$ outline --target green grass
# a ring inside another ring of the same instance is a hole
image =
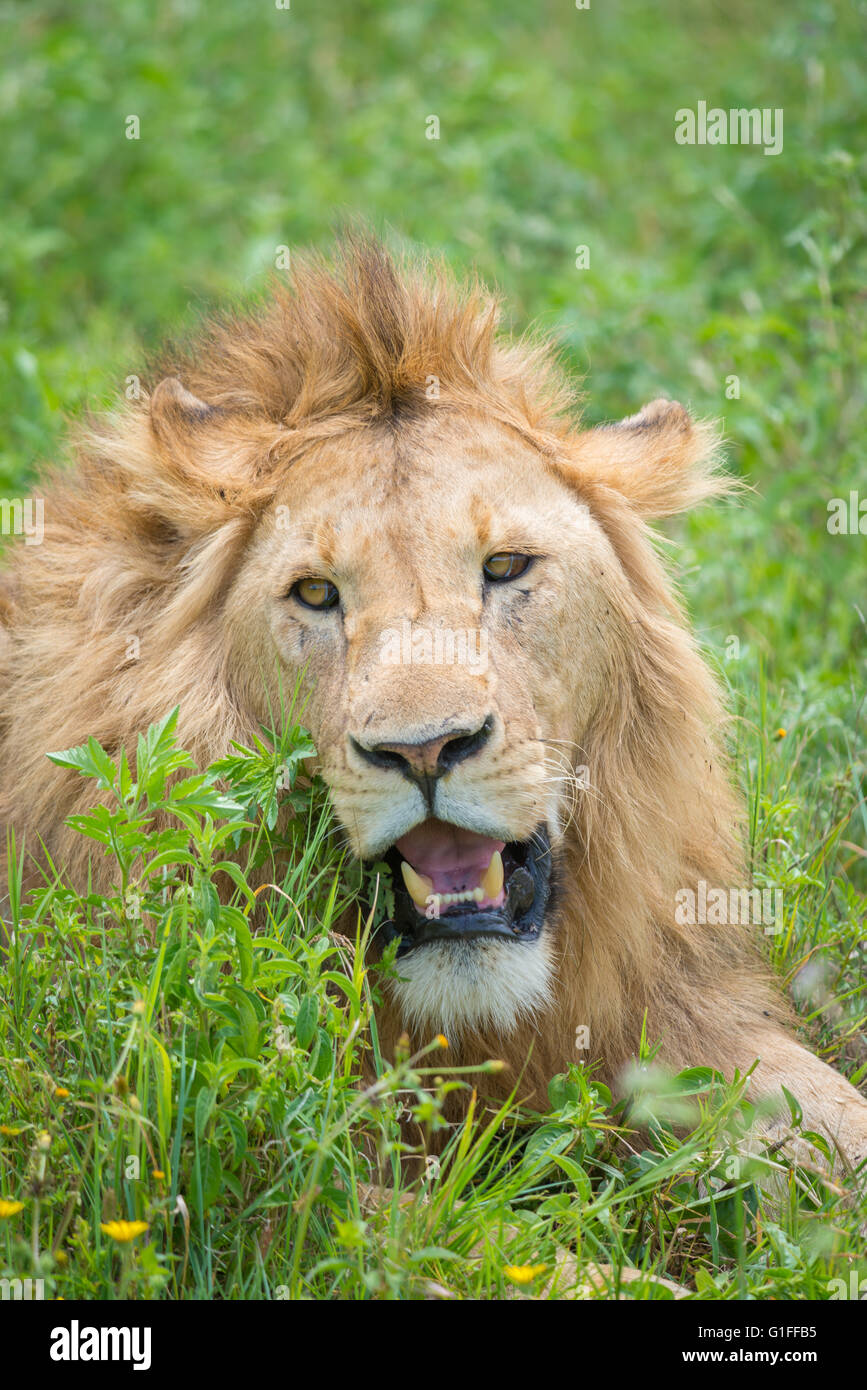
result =
[[[733,746],[748,808],[753,872],[784,890],[786,929],[769,944],[810,1044],[859,1083],[867,1077],[864,919],[867,884],[864,709],[865,537],[827,533],[827,501],[864,485],[867,216],[860,13],[828,4],[593,6],[457,3],[209,6],[82,3],[0,6],[7,38],[0,94],[3,212],[0,237],[0,494],[27,495],[41,463],[60,455],[64,417],[114,401],[157,341],[199,306],[257,288],[281,247],[325,242],[337,215],[358,212],[406,241],[441,249],[458,270],[474,267],[504,289],[512,322],[558,332],[571,370],[585,378],[588,421],[625,414],[659,393],[724,420],[732,468],[756,489],[736,506],[717,507],[673,527],[684,591],[704,646],[731,690]],[[291,720],[229,769],[230,793],[205,780],[192,788],[175,838],[157,847],[133,822],[165,790],[102,768],[117,785],[114,898],[55,882],[10,910],[14,941],[0,1001],[0,1196],[24,1205],[0,1224],[0,1275],[45,1277],[48,1292],[66,1297],[502,1297],[511,1266],[547,1266],[528,1287],[549,1292],[557,1247],[571,1246],[580,1264],[644,1270],[630,1297],[672,1296],[654,1275],[684,1283],[698,1298],[820,1298],[861,1263],[863,1213],[845,1188],[784,1167],[781,1202],[761,1196],[762,1160],[733,1164],[732,1145],[746,1115],[736,1091],[699,1072],[657,1082],[649,1135],[639,1139],[604,1090],[579,1070],[554,1083],[546,1118],[508,1108],[455,1136],[439,1173],[427,1169],[427,1201],[399,1202],[400,1108],[436,1128],[447,1087],[466,1084],[440,1048],[384,1067],[374,1092],[357,1089],[380,978],[333,926],[357,887],[351,867],[337,863],[321,788],[296,786],[301,834],[287,843],[272,814],[276,770],[305,743]],[[674,110],[697,103],[785,108],[785,151],[675,145]],[[227,906],[216,900],[228,838],[248,870]],[[124,1247],[100,1230],[113,1219],[145,1220],[149,1230]],[[370,1168],[396,1196],[372,1214],[360,1188]],[[278,883],[251,905],[247,878]],[[575,245],[590,246],[590,269],[575,270]],[[440,116],[441,140],[425,140],[427,115]],[[128,115],[140,116],[141,139],[124,138]],[[670,1129],[687,1101],[686,1138]],[[172,860],[193,837],[194,863]],[[153,758],[171,755],[169,730]]]

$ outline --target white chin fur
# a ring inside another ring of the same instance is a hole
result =
[[[549,944],[545,937],[529,943],[479,939],[431,942],[394,962],[399,978],[386,982],[405,1026],[416,1031],[441,1032],[456,1042],[468,1029],[509,1035],[521,1021],[545,1009],[552,1001],[553,968]]]

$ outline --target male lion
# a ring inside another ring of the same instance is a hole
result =
[[[721,731],[724,717],[714,683],[688,632],[647,523],[726,490],[713,468],[714,434],[675,403],[660,399],[619,424],[582,431],[551,345],[503,341],[496,333],[496,307],[481,287],[457,288],[443,271],[398,266],[368,237],[348,237],[331,268],[312,257],[254,313],[212,321],[187,348],[166,352],[149,395],[81,432],[76,469],[54,478],[46,499],[44,544],[17,549],[3,591],[1,817],[83,880],[88,845],[63,824],[89,801],[90,788],[43,756],[93,735],[114,751],[179,701],[179,737],[203,766],[254,731],[299,672],[306,671],[308,722],[338,818],[356,855],[393,865],[399,957],[378,1024],[386,1054],[406,1029],[417,1044],[444,1030],[457,1063],[506,1058],[501,1094],[521,1075],[524,1097],[544,1098],[546,1080],[583,1054],[615,1086],[646,1028],[667,1064],[746,1070],[759,1058],[752,1094],[795,1093],[809,1127],[829,1134],[851,1163],[867,1153],[867,1101],[798,1042],[744,926],[679,925],[676,894],[699,885],[748,887]],[[590,1046],[576,1054],[576,1029]]]

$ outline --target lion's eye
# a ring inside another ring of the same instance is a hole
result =
[[[318,609],[328,609],[334,607],[339,599],[339,594],[335,585],[330,581],[323,578],[309,577],[298,580],[291,588],[290,595],[309,608]]]
[[[531,557],[526,555],[507,552],[501,552],[490,556],[485,562],[483,567],[485,576],[488,580],[495,582],[502,582],[512,580],[523,574],[530,565]]]

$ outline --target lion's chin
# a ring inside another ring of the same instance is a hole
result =
[[[435,939],[395,962],[398,976],[386,982],[393,1002],[405,1026],[415,1032],[442,1032],[450,1041],[457,1042],[469,1032],[507,1038],[521,1023],[532,1019],[552,1005],[554,976],[553,951],[547,935],[530,941],[486,939],[477,936],[467,939]]]
[[[542,823],[526,841],[499,842],[497,880],[492,890],[441,895],[439,889],[467,887],[478,880],[479,867],[487,863],[494,843],[483,836],[440,822],[430,820],[402,839],[384,857],[392,871],[394,916],[380,927],[380,941],[399,939],[395,968],[398,976],[387,981],[391,997],[406,1028],[439,1031],[456,1041],[469,1032],[505,1037],[552,1004],[553,952],[545,921],[552,899],[552,854],[547,827]],[[424,910],[415,870],[430,875],[423,881],[436,891]],[[402,855],[412,853],[417,864],[402,874]]]

